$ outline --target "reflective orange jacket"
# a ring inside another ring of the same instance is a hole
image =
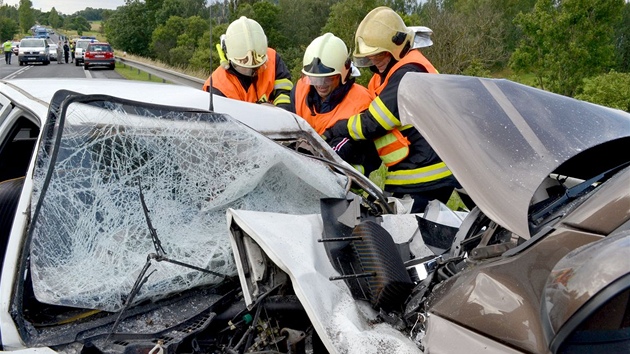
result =
[[[310,90],[310,85],[307,77],[303,77],[296,83],[295,100],[295,108],[296,114],[303,118],[321,135],[329,128],[333,126],[339,119],[344,119],[353,114],[367,109],[373,98],[365,87],[355,83],[348,92],[341,103],[337,105],[334,109],[326,113],[317,113],[313,114],[307,105],[307,96]]]
[[[224,67],[218,67],[212,74],[212,86],[222,92],[226,97],[248,102],[257,103],[268,102],[273,91],[276,78],[276,51],[271,48],[267,48],[267,62],[260,67],[257,72],[257,78],[250,86],[247,91],[243,87],[236,76],[230,73]],[[208,78],[203,86],[203,91],[209,91],[210,85],[210,78]]]

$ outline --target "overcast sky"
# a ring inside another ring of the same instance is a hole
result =
[[[83,10],[88,7],[95,8],[114,9],[125,4],[125,0],[31,0],[34,9],[38,9],[44,12],[49,12],[54,6],[57,11],[67,15],[71,15],[78,11]],[[19,0],[4,0],[4,5],[19,5]]]

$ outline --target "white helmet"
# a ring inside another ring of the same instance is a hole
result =
[[[312,78],[321,77],[327,77],[337,75],[341,75],[341,84],[345,83],[351,68],[351,60],[348,56],[348,51],[344,41],[330,33],[327,33],[314,39],[306,49],[303,59],[303,66],[302,73]]]
[[[396,60],[400,60],[409,50],[414,39],[415,32],[410,28],[405,25],[401,17],[393,9],[383,6],[374,9],[368,13],[359,25],[355,34],[355,46],[353,56],[355,60],[355,64],[360,67],[373,65],[365,57],[389,51]]]
[[[225,37],[223,44],[225,53],[228,60],[239,66],[247,68],[257,68],[264,64],[267,60],[267,38],[260,24],[254,20],[242,16],[230,24],[226,30]]]

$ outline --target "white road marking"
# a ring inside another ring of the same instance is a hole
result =
[[[89,78],[93,78],[92,74],[91,74],[90,70],[84,70],[84,71],[86,78],[91,79]]]
[[[12,79],[16,77],[18,75],[27,70],[31,68],[33,66],[28,65],[23,68],[16,71],[3,78],[5,80]]]

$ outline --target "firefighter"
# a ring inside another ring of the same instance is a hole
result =
[[[408,195],[414,200],[411,212],[416,213],[423,212],[429,201],[436,199],[446,204],[455,187],[460,187],[451,172],[420,133],[411,125],[401,126],[397,97],[398,86],[403,76],[408,72],[422,72],[432,74],[437,74],[436,68],[416,49],[411,49],[415,34],[414,30],[406,27],[401,17],[393,10],[385,6],[376,8],[369,12],[359,25],[355,34],[354,64],[360,67],[369,67],[374,74],[369,83],[368,88],[375,97],[368,109],[339,121],[323,134],[330,139],[344,137],[359,141],[364,140],[373,140],[379,155],[388,169],[384,183],[384,189],[399,198]]]
[[[373,97],[365,87],[355,83],[355,79],[351,74],[359,75],[358,69],[352,67],[347,48],[344,41],[330,33],[326,33],[312,41],[306,49],[303,58],[303,77],[299,79],[291,92],[291,105],[290,110],[305,119],[318,133],[322,134],[340,119],[347,118],[350,114],[367,109]],[[381,161],[372,142],[368,141],[356,141],[343,137],[339,137],[328,141],[343,159],[367,176],[373,171],[380,167]]]
[[[243,16],[230,24],[217,47],[221,60],[221,64],[206,81],[202,89],[226,97],[248,102],[272,104],[287,109],[290,103],[289,95],[293,86],[290,72],[275,50],[267,47],[267,38],[260,24],[254,20]]]

